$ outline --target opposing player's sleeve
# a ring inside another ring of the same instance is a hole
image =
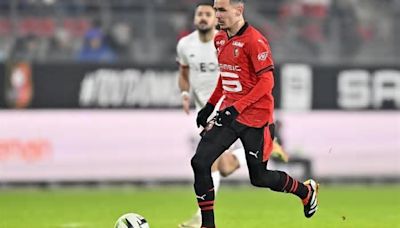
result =
[[[257,38],[255,38],[255,40],[246,44],[246,48],[248,53],[251,60],[252,65],[255,70],[257,76],[274,69],[274,66],[271,52],[270,47],[267,40],[264,37],[260,36]]]
[[[178,63],[183,66],[188,66],[189,64],[188,60],[186,54],[185,56],[184,47],[185,45],[183,40],[182,39],[178,42],[176,50],[177,51],[177,55],[176,59],[177,63]]]

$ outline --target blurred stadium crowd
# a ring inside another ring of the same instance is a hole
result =
[[[0,0],[0,62],[4,62],[8,59],[28,60],[38,62],[73,61],[130,62],[142,64],[170,64],[175,62],[175,47],[178,39],[192,30],[192,10],[197,1],[193,0],[59,0]],[[248,0],[247,19],[267,35],[272,45],[276,62],[300,62],[326,64],[384,64],[399,63],[400,56],[400,0],[274,0],[252,1]]]

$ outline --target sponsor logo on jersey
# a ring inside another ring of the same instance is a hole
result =
[[[244,45],[244,43],[242,42],[237,41],[233,41],[232,45],[238,47],[242,48]]]
[[[242,70],[241,69],[240,66],[237,65],[235,66],[227,64],[219,64],[220,70],[236,71],[238,72]]]
[[[268,56],[268,52],[263,52],[258,54],[257,59],[260,61],[265,61],[266,60]]]
[[[220,46],[225,44],[225,40],[217,40],[216,43],[217,46]]]
[[[204,73],[207,72],[214,72],[218,70],[218,64],[213,62],[208,62],[210,63],[205,62],[201,62],[199,63],[190,63],[190,69],[196,71]]]

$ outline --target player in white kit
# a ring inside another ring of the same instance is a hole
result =
[[[216,51],[214,44],[214,36],[218,30],[215,30],[217,23],[215,12],[212,3],[199,3],[196,8],[194,18],[194,23],[196,30],[188,35],[180,39],[177,45],[177,61],[179,64],[179,87],[181,91],[183,110],[189,115],[191,99],[193,99],[197,112],[204,106],[217,85],[219,74],[218,63]],[[234,146],[224,153],[214,164],[212,168],[212,176],[215,193],[218,191],[221,175],[225,177],[231,174],[241,166],[246,166],[246,160],[243,146],[238,140]],[[201,216],[199,210],[191,219],[179,225],[179,227],[194,228],[199,228],[201,224]],[[282,160],[287,160],[286,154],[282,151],[281,156]],[[217,106],[214,111],[218,110]]]

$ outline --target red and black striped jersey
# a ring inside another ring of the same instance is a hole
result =
[[[272,95],[272,91],[274,84],[274,79],[273,72],[274,66],[271,52],[269,44],[266,38],[258,31],[253,27],[246,23],[238,32],[235,36],[229,37],[225,31],[219,31],[216,35],[214,39],[215,46],[217,50],[220,73],[219,81],[217,86],[209,100],[210,103],[215,104],[222,95],[226,96],[220,109],[233,105],[240,113],[237,119],[239,122],[249,126],[256,127],[264,126],[267,122],[271,123],[273,119],[274,99]]]

